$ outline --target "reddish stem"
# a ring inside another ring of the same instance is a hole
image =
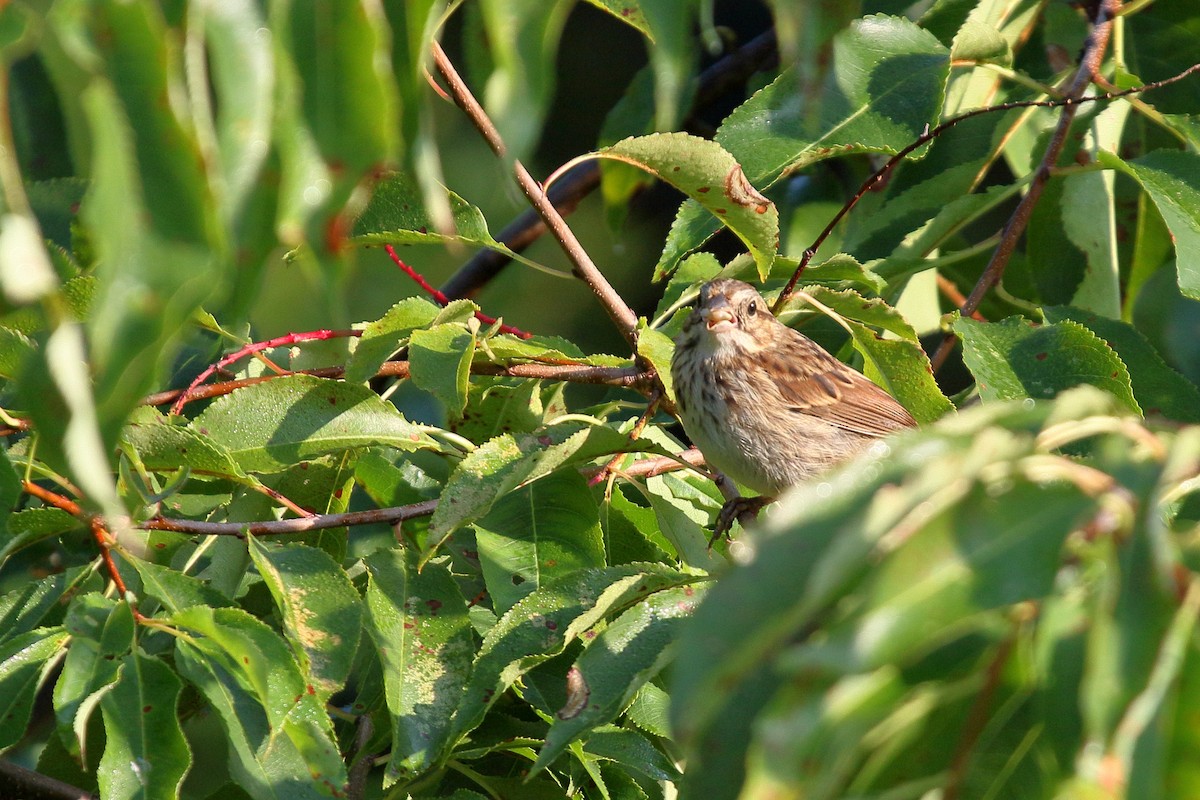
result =
[[[91,531],[96,541],[110,578],[117,589],[122,599],[128,601],[129,593],[111,553],[111,534],[100,517],[88,514],[76,503],[68,498],[29,481],[23,481],[23,491],[39,499],[46,504],[59,509],[86,523]],[[145,617],[130,603],[134,618],[140,621]]]
[[[218,370],[248,355],[277,347],[288,346],[307,341],[320,341],[340,338],[361,337],[363,330],[336,330],[322,329],[313,331],[289,334],[269,340],[251,343],[211,365],[199,374],[179,396],[171,410],[174,415],[181,415],[183,406],[192,398],[192,392]]]
[[[413,280],[440,305],[445,306],[452,302],[445,294],[432,285],[420,274],[401,260],[391,244],[386,244],[384,249],[395,264]],[[523,339],[530,339],[533,334],[503,323],[499,328],[502,332],[511,334]],[[479,311],[475,311],[475,317],[485,324],[490,325],[495,324],[497,320]]]

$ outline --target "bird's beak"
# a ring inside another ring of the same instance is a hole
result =
[[[724,295],[719,295],[711,301],[709,305],[701,309],[701,315],[705,319],[707,330],[714,332],[719,332],[735,326],[736,320],[733,310]]]

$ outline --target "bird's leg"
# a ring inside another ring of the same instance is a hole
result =
[[[710,549],[721,536],[727,535],[733,524],[734,520],[740,521],[744,527],[756,519],[761,509],[775,500],[774,497],[761,496],[749,497],[735,496],[727,501],[722,507],[718,515],[713,535],[708,545]]]

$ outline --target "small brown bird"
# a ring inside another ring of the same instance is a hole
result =
[[[760,498],[745,498],[727,503],[718,521],[717,535],[728,528],[734,518],[759,509],[782,491],[850,457],[876,439],[916,424],[911,415],[891,396],[860,373],[841,362],[804,335],[779,322],[756,289],[743,281],[721,278],[702,286],[697,304],[676,341],[672,372],[677,405],[685,429],[708,463],[733,480],[760,493]]]

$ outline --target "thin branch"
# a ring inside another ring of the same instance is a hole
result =
[[[541,379],[630,388],[648,395],[653,383],[653,374],[634,367],[604,367],[573,363],[561,364],[527,363],[504,365],[485,363],[473,363],[470,368],[471,374]],[[266,375],[199,386],[189,390],[174,389],[153,394],[142,399],[142,405],[157,406],[178,401],[186,393],[184,403],[225,395],[244,387],[298,374],[334,379],[342,378],[345,369],[342,365],[304,370],[286,371],[279,375]],[[408,378],[410,373],[409,361],[386,361],[373,377],[387,377]]]
[[[248,534],[258,536],[300,533],[339,527],[379,523],[393,524],[434,513],[438,500],[427,500],[405,506],[330,514],[319,514],[308,517],[280,520],[248,522],[213,522],[157,517],[141,523],[137,527],[146,530],[158,530],[192,534],[244,537]]]
[[[1070,109],[1072,117],[1077,107],[1083,104],[1124,98],[1156,89],[1178,82],[1200,71],[1200,64],[1195,64],[1180,73],[1169,78],[1124,90],[1088,96],[1070,96],[1044,100],[1011,102],[975,109],[948,119],[933,128],[929,128],[893,156],[877,171],[867,178],[854,195],[837,213],[802,255],[800,262],[788,283],[780,294],[773,309],[777,315],[789,298],[804,271],[817,251],[841,221],[867,193],[882,182],[909,154],[962,122],[982,115],[1022,108],[1044,107]]]
[[[650,397],[645,411],[638,420],[631,431],[629,436],[631,443],[639,438],[649,420],[654,414],[662,395],[661,391],[655,390]],[[626,457],[627,453],[617,453],[612,458],[601,470],[588,481],[589,486],[593,486],[603,482],[616,467],[619,462]]]
[[[437,302],[444,307],[450,303],[451,299],[445,294],[434,287],[420,274],[402,260],[400,258],[391,244],[387,244],[383,246],[392,261]],[[503,324],[499,327],[502,332],[511,334],[523,339],[532,338],[532,334],[510,325]],[[498,320],[480,311],[475,311],[474,316],[481,322],[487,325],[494,325]]]
[[[743,85],[753,74],[770,66],[777,58],[775,31],[769,30],[714,63],[699,75],[691,116],[684,124],[685,129],[696,129],[695,114],[708,106],[735,87]],[[450,298],[471,297],[496,276],[512,261],[509,255],[495,250],[481,250],[448,279],[441,289]],[[596,161],[584,161],[569,170],[548,190],[549,200],[562,216],[566,216],[573,212],[582,200],[600,185],[600,167]],[[499,233],[497,239],[513,251],[521,253],[548,230],[537,211],[530,209],[518,216]]]
[[[622,335],[632,347],[636,348],[637,332],[637,316],[602,274],[548,198],[542,187],[530,174],[520,161],[513,159],[513,172],[521,189],[546,224],[571,262],[574,274],[586,283],[596,296]],[[435,66],[447,85],[458,106],[464,111],[498,157],[505,157],[506,149],[498,131],[456,70],[437,41],[432,44]]]
[[[1094,25],[1088,39],[1075,76],[1064,92],[1064,99],[1077,101],[1063,106],[1057,126],[1026,193],[1013,212],[1001,235],[1001,239],[988,264],[966,301],[960,308],[960,314],[970,315],[975,312],[990,289],[1000,281],[1020,238],[1027,226],[1033,211],[1048,181],[1051,168],[1056,164],[1065,144],[1078,107],[1078,101],[1094,76],[1098,71],[1112,31],[1114,15],[1120,6],[1120,0],[1102,0]],[[952,331],[947,333],[930,362],[935,372],[943,365],[957,343],[957,337]]]

